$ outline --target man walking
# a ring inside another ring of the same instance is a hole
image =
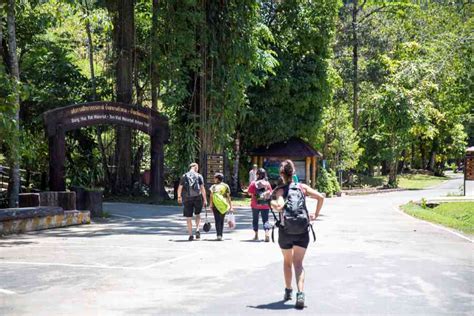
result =
[[[200,214],[202,210],[202,207],[207,205],[207,198],[202,175],[198,173],[199,167],[197,163],[192,163],[189,167],[189,171],[181,177],[177,192],[179,204],[183,203],[183,216],[185,216],[187,221],[187,228],[189,235],[188,241],[195,240],[192,231],[192,224],[193,212],[196,217],[195,219],[196,229],[196,239],[200,239],[200,233],[199,229],[200,225]]]
[[[250,170],[249,175],[249,187],[252,182],[257,180],[257,174],[258,166],[257,164],[253,164],[253,168]]]

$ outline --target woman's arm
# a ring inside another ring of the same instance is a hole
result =
[[[317,204],[316,209],[314,214],[310,214],[311,220],[315,220],[318,217],[324,201],[324,197],[322,194],[305,184],[300,184],[301,186],[305,191],[307,196],[308,196],[317,200]]]
[[[278,212],[281,212],[285,204],[285,202],[283,196],[283,190],[281,189],[274,191],[271,197],[272,199],[270,203],[270,204],[272,208],[273,209]]]
[[[211,188],[210,193],[210,197],[209,206],[212,212],[213,208],[213,192]]]
[[[235,212],[232,205],[230,190],[230,187],[226,188],[228,189],[227,192],[227,198],[229,203],[230,209],[230,210]]]

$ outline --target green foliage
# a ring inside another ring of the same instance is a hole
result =
[[[338,5],[338,1],[329,0],[321,1],[282,1],[276,5],[274,1],[262,1],[262,17],[264,22],[273,35],[275,41],[270,44],[277,57],[278,65],[274,70],[275,75],[269,76],[264,85],[249,88],[250,110],[243,129],[246,144],[249,148],[260,145],[285,140],[293,136],[300,136],[311,140],[315,139],[315,133],[321,125],[321,119],[322,109],[329,104],[331,87],[328,78],[328,59],[330,55],[330,44],[334,30]]]
[[[468,135],[474,140],[472,32],[474,21],[470,7],[438,2],[419,7],[407,1],[360,1],[359,22],[357,27],[359,56],[359,130],[352,129],[353,38],[351,32],[353,2],[342,3],[336,0],[307,1],[299,0],[275,1],[271,0],[213,1],[159,0],[156,34],[152,34],[152,1],[136,0],[135,5],[135,23],[134,63],[134,102],[149,107],[151,99],[151,74],[158,76],[158,107],[170,120],[172,139],[165,152],[167,174],[171,174],[170,180],[184,172],[190,162],[197,160],[201,151],[223,151],[232,159],[236,154],[230,147],[238,136],[244,150],[298,136],[304,138],[322,152],[332,170],[357,170],[370,174],[374,167],[383,164],[391,168],[390,186],[397,186],[396,172],[403,167],[430,169],[440,175],[445,163],[463,157]],[[86,25],[90,26],[94,47],[95,82],[97,99],[113,100],[115,62],[111,17],[104,5],[116,2],[91,0],[73,1],[46,0],[42,1],[17,1],[17,33],[21,80],[21,135],[13,134],[14,91],[6,63],[0,63],[0,151],[3,158],[13,157],[17,149],[23,168],[47,172],[47,144],[43,130],[42,113],[53,108],[92,100],[92,90]],[[68,135],[68,183],[92,186],[104,184],[103,161],[96,142],[97,130],[88,129]],[[329,195],[339,190],[333,173],[321,170],[319,187]],[[149,141],[146,135],[134,134],[133,152],[142,147],[145,153],[141,168],[149,168]],[[105,160],[114,165],[113,128],[103,129]],[[11,142],[19,136],[21,145]]]
[[[101,165],[99,152],[95,145],[95,141],[92,127],[84,129],[78,130],[69,133],[72,134],[67,139],[67,146],[69,150],[67,153],[66,166],[66,170],[67,186],[81,186],[89,188],[100,186],[103,182],[104,177],[103,168],[99,168]]]
[[[324,168],[320,168],[320,170],[318,176],[317,183],[318,191],[326,194],[328,197],[332,197],[336,193],[341,191],[340,186],[334,171],[329,171]]]
[[[339,99],[333,97],[333,101],[328,106],[324,108],[322,116],[322,126],[318,134],[318,147],[322,148],[323,156],[328,161],[331,168],[335,170],[349,170],[355,168],[363,151],[359,144],[359,139],[352,126],[352,120],[346,105]],[[331,68],[330,77],[331,88],[335,91],[342,88],[342,80],[335,71]]]

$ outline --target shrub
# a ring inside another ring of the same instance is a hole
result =
[[[330,197],[334,195],[335,193],[340,191],[340,186],[337,180],[337,178],[334,172],[332,171],[328,171],[324,168],[321,168],[318,176],[317,185],[319,191],[326,194],[326,196]]]

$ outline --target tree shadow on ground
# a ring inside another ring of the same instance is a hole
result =
[[[147,235],[170,236],[170,241],[182,242],[187,241],[186,219],[182,215],[182,207],[147,205],[136,205],[121,203],[106,203],[104,209],[112,216],[107,219],[99,219],[96,223],[93,219],[92,224],[78,226],[59,228],[33,232],[22,235],[21,239],[27,239],[32,236],[70,238],[68,237],[83,238],[100,237],[114,235]],[[252,224],[252,211],[248,208],[236,208],[235,216],[236,220],[236,227],[233,229],[229,229],[226,222],[224,230],[224,237],[231,236],[236,232],[241,230],[245,230],[249,232],[249,236],[253,235]],[[214,237],[216,233],[215,228],[214,215],[208,213],[208,218],[212,225],[211,231],[207,233],[202,232],[202,227],[205,222],[204,211],[201,215],[201,222],[200,226],[202,234],[202,239],[208,241],[215,241]],[[263,225],[260,217],[259,220],[259,229],[263,231]],[[273,218],[270,218],[270,223],[273,223]],[[195,222],[193,219],[193,227]]]
[[[22,239],[26,239],[32,236],[53,237],[61,237],[65,238],[72,237],[81,238],[99,237],[113,235],[146,235],[179,236],[169,240],[171,241],[182,242],[187,241],[186,219],[182,215],[182,207],[159,207],[151,205],[129,205],[117,203],[107,205],[106,210],[112,216],[107,219],[100,218],[97,222],[94,219],[90,225],[84,225],[52,229],[30,232],[21,236]],[[224,230],[224,235],[231,236],[234,231],[243,230],[252,230],[252,214],[250,210],[244,209],[238,209],[235,214],[237,226],[233,229],[228,229],[226,224]],[[211,231],[207,233],[202,232],[202,227],[205,222],[204,217],[204,213],[201,213],[201,222],[200,226],[202,234],[202,239],[208,241],[215,241],[215,224],[213,214],[208,214],[208,218],[212,225]],[[195,222],[193,218],[193,230]],[[184,240],[180,239],[182,235]],[[133,209],[137,207],[141,209]]]
[[[286,301],[282,300],[279,301],[266,304],[263,304],[255,306],[246,306],[249,308],[258,309],[265,310],[263,309],[270,310],[282,310],[295,309],[294,305],[292,304],[285,304]]]
[[[21,241],[5,242],[1,242],[0,240],[0,247],[12,247],[22,245],[36,244],[36,242],[25,241]],[[17,236],[15,235],[14,235],[15,237]]]

